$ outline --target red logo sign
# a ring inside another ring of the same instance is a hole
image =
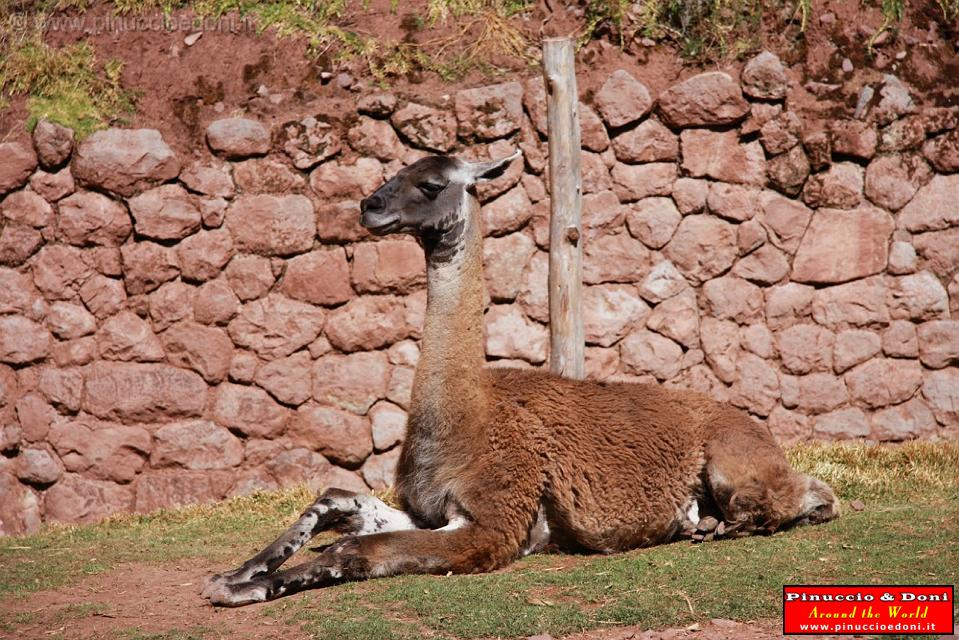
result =
[[[785,585],[783,589],[783,634],[923,634],[950,635],[954,633],[954,587],[947,585],[904,585],[890,586],[858,585]]]

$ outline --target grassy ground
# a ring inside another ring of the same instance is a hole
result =
[[[31,130],[39,119],[46,118],[73,128],[81,138],[110,123],[122,123],[125,116],[134,110],[136,93],[123,88],[120,81],[122,64],[115,60],[98,60],[93,46],[85,42],[63,47],[51,47],[44,41],[44,13],[14,13],[0,0],[0,110],[12,97],[27,96],[27,108],[30,115],[27,125]]]
[[[789,453],[797,467],[829,481],[847,505],[854,499],[866,504],[862,511],[847,509],[842,518],[827,525],[800,529],[771,536],[697,545],[679,543],[607,557],[551,555],[532,556],[501,572],[478,576],[412,576],[348,585],[307,593],[263,606],[259,614],[275,624],[297,625],[317,638],[368,639],[438,637],[511,637],[544,632],[559,634],[611,625],[642,624],[650,628],[674,626],[717,617],[745,620],[778,616],[783,583],[956,583],[959,579],[959,550],[950,534],[959,515],[959,444],[914,444],[892,447],[826,445],[795,448]],[[125,516],[104,524],[77,528],[50,527],[38,535],[0,541],[0,600],[66,584],[134,561],[159,564],[198,556],[226,566],[237,563],[275,535],[311,498],[303,489],[232,500],[222,504],[161,513],[147,517]],[[204,628],[187,628],[161,636],[170,640],[207,637]],[[12,617],[0,620],[0,630],[12,632],[31,621]]]
[[[503,55],[532,63],[528,50],[530,44],[509,19],[528,8],[528,0],[428,0],[425,15],[417,17],[408,27],[412,32],[425,32],[440,22],[453,21],[457,26],[453,34],[439,38],[424,37],[424,42],[382,40],[341,25],[368,12],[368,0],[274,0],[267,2],[248,0],[110,0],[106,2],[117,15],[192,12],[197,19],[216,18],[232,12],[252,20],[260,31],[273,30],[280,38],[294,38],[304,43],[308,55],[328,58],[334,65],[360,58],[374,78],[382,83],[415,72],[429,71],[451,81],[472,68],[486,67],[489,55]],[[0,0],[0,110],[12,97],[27,96],[30,130],[40,118],[47,118],[73,128],[80,139],[109,124],[121,124],[135,108],[137,93],[120,85],[122,62],[98,59],[94,46],[88,42],[62,47],[50,46],[45,40],[45,20],[60,11],[83,12],[93,5],[92,0],[42,0],[35,2]],[[393,2],[394,11],[399,10],[399,2]]]
[[[104,3],[117,14],[155,14],[186,10],[198,17],[217,17],[233,12],[253,20],[257,28],[302,41],[309,55],[330,60],[333,64],[360,59],[374,79],[384,84],[412,74],[431,73],[452,81],[473,69],[495,70],[491,60],[504,56],[524,64],[536,64],[541,38],[531,21],[523,21],[536,4],[533,0],[426,0],[425,10],[404,21],[405,37],[388,41],[363,32],[364,14],[369,13],[369,0],[108,0]],[[55,48],[44,39],[44,19],[60,12],[83,12],[94,4],[93,0],[0,0],[0,107],[15,96],[27,96],[31,127],[40,118],[49,118],[74,128],[81,138],[108,124],[122,124],[134,109],[137,96],[135,88],[121,86],[121,61],[100,59],[90,42]],[[814,16],[812,0],[640,0],[584,0],[576,4],[584,10],[578,32],[580,44],[604,37],[624,47],[638,37],[673,44],[685,58],[704,63],[739,58],[756,51],[762,44],[763,27],[800,36]],[[922,10],[903,0],[863,0],[863,4],[879,6],[885,20],[868,45],[883,31],[895,31],[908,12]],[[959,17],[959,0],[934,0],[946,23]],[[392,11],[403,12],[403,3],[392,0]],[[432,31],[439,23],[447,27],[441,36]]]

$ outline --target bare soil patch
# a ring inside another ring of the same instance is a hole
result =
[[[198,594],[206,577],[220,569],[202,560],[190,559],[163,564],[126,564],[113,571],[90,576],[73,585],[34,593],[20,598],[0,601],[0,620],[29,620],[26,624],[16,626],[15,637],[26,639],[57,637],[72,640],[104,638],[120,638],[138,634],[176,637],[173,633],[202,635],[205,640],[224,638],[278,640],[297,640],[310,637],[294,626],[263,616],[261,608],[214,609]]]

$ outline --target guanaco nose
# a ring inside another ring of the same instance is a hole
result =
[[[360,204],[362,212],[377,212],[383,210],[385,206],[385,202],[384,198],[376,194],[373,194],[367,198],[363,199]]]

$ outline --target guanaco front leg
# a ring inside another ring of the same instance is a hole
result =
[[[519,544],[510,544],[501,533],[457,519],[442,529],[398,531],[344,538],[327,548],[315,559],[292,568],[256,577],[246,582],[215,584],[204,594],[213,605],[234,607],[270,600],[308,589],[327,586],[341,582],[404,574],[443,573],[472,573],[492,570],[515,559],[520,553]]]
[[[411,518],[404,512],[389,506],[373,496],[336,489],[330,489],[325,492],[299,516],[296,522],[264,549],[235,569],[211,576],[202,592],[205,598],[217,592],[225,585],[244,583],[256,578],[270,575],[311,539],[323,531],[332,530],[347,534],[362,535],[383,532],[397,531],[417,528]]]

